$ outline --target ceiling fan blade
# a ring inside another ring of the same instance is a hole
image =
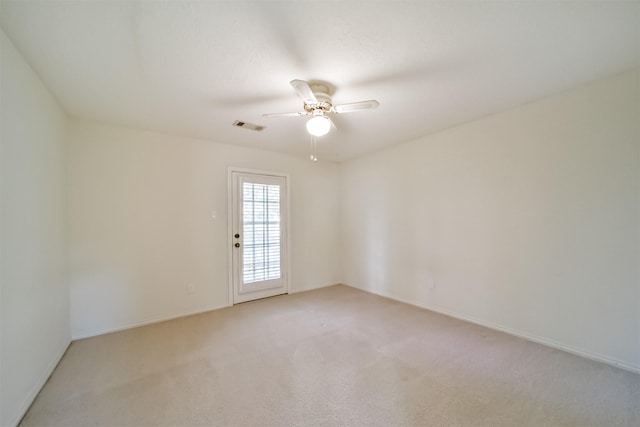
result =
[[[309,113],[305,111],[306,112],[303,112],[281,113],[263,114],[262,116],[266,118],[287,117],[294,117],[308,115]]]
[[[300,80],[294,79],[289,83],[293,86],[297,93],[304,102],[305,104],[309,105],[313,105],[318,103],[317,99],[307,82]]]
[[[331,120],[331,118],[327,116],[327,117],[329,120],[331,124],[331,130],[337,130],[337,128],[333,120]]]
[[[337,105],[333,106],[332,111],[335,113],[344,113],[357,111],[367,109],[374,109],[379,106],[379,102],[375,100],[366,100],[368,101],[363,101],[351,103]]]

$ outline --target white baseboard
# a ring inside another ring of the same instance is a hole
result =
[[[213,306],[190,311],[156,317],[139,322],[112,328],[100,329],[95,331],[75,333],[72,337],[72,341],[93,337],[106,334],[152,324],[203,313],[232,306],[234,304],[225,304],[223,305]],[[290,290],[290,293],[295,293],[308,291],[334,285],[322,285],[312,288]]]
[[[72,341],[106,334],[130,329],[138,327],[166,321],[198,314],[229,307],[231,305],[226,304],[224,305],[214,306],[178,313],[169,314],[156,317],[139,322],[111,328],[97,330],[95,331],[78,333],[72,336]]]
[[[20,422],[26,413],[41,390],[44,386],[55,369],[69,347],[72,341],[68,341],[56,352],[54,357],[47,365],[40,375],[13,419],[9,423],[7,427],[16,427]]]
[[[341,283],[332,283],[334,284],[315,285],[309,286],[311,287],[299,288],[290,290],[290,294],[305,292],[324,288],[343,284]]]
[[[350,285],[345,285],[347,286],[373,294],[411,305],[475,324],[486,327],[490,329],[505,333],[563,351],[592,360],[600,362],[625,370],[638,374],[640,374],[640,365],[620,360],[607,356],[595,353],[576,347],[558,342],[514,329],[498,324],[475,318],[445,309],[420,304],[388,293],[366,289]]]

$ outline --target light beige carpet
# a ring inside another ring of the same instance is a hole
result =
[[[21,426],[506,426],[640,426],[640,376],[458,320],[340,285],[318,290],[257,301],[203,314],[74,342],[22,421]]]

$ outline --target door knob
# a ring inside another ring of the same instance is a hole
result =
[[[240,243],[236,243],[233,245],[237,248],[241,247],[240,246]]]
[[[237,232],[234,236],[235,238],[239,238],[240,236]]]

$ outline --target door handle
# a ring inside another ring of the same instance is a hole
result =
[[[233,245],[237,248],[241,247],[240,246],[240,243],[236,243]]]

